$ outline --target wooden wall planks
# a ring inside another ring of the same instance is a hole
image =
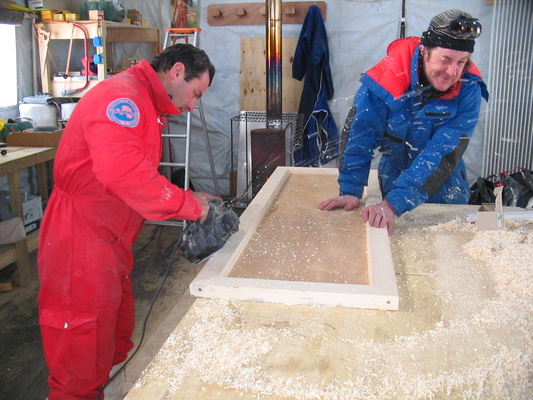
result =
[[[266,42],[265,38],[241,38],[240,101],[240,107],[241,111],[266,111]],[[297,112],[303,87],[303,82],[292,78],[292,68],[294,52],[299,38],[282,38],[282,112]]]

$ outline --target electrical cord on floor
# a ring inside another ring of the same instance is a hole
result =
[[[138,351],[142,345],[146,330],[147,323],[152,310],[163,286],[169,275],[176,253],[180,248],[182,244],[183,240],[183,235],[180,235],[179,239],[175,243],[171,253],[167,268],[164,275],[163,279],[156,291],[150,305],[145,317],[142,329],[141,337],[138,344],[136,348],[132,354],[123,364],[120,369],[115,372],[104,385],[98,394],[95,400],[100,400],[104,390],[114,378],[124,370],[127,364],[131,361]]]

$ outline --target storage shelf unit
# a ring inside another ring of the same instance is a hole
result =
[[[52,163],[55,157],[56,151],[56,147],[27,147],[7,146],[7,155],[0,157],[0,176],[6,175],[8,180],[11,207],[13,216],[24,219],[23,203],[22,198],[20,176],[20,170],[36,166],[38,184],[38,192],[45,203],[48,199],[49,192],[47,180],[46,163]],[[27,239],[16,242],[14,246],[7,245],[0,247],[0,269],[16,261],[20,275],[20,282],[21,286],[26,286],[30,281],[31,277],[28,253],[35,250],[38,245],[38,233],[37,231],[28,235]],[[49,170],[53,170],[52,165]]]
[[[108,71],[111,67],[110,62],[112,58],[112,48],[114,43],[135,42],[146,42],[151,43],[152,56],[156,55],[160,48],[160,37],[158,28],[140,26],[107,21],[77,21],[73,22],[61,21],[47,21],[36,24],[39,45],[42,85],[42,93],[52,93],[53,97],[80,97],[99,82],[108,77]],[[75,40],[83,40],[86,32],[87,38],[92,45],[94,37],[101,37],[101,46],[96,46],[96,54],[102,55],[102,62],[97,64],[98,72],[96,76],[91,76],[86,87],[82,90],[74,90],[82,88],[85,84],[85,77],[68,77],[68,95],[65,94],[65,81],[55,81],[51,75],[50,66],[49,41],[58,39]]]

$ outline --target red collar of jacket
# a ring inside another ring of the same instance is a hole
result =
[[[387,49],[387,55],[377,64],[366,72],[369,76],[386,90],[396,99],[400,98],[411,85],[411,72],[413,56],[420,43],[420,37],[408,37],[410,38],[399,39],[392,42]],[[457,96],[461,87],[461,79],[456,84],[437,98],[444,99],[450,99]],[[476,75],[481,78],[481,73],[472,61],[467,70],[463,73],[470,73]]]
[[[169,95],[160,80],[158,75],[151,65],[146,60],[142,60],[140,63],[126,71],[126,72],[134,75],[148,92],[153,104],[158,112],[165,114],[179,114],[180,112],[172,102]]]

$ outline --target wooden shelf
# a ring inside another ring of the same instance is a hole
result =
[[[152,44],[151,48],[152,56],[156,56],[160,49],[160,34],[157,28],[126,24],[108,21],[44,21],[36,25],[38,36],[42,84],[42,92],[51,93],[55,97],[80,97],[99,82],[107,78],[110,67],[109,62],[112,58],[112,44],[128,42],[147,42]],[[58,39],[69,40],[83,40],[86,36],[91,43],[94,38],[101,37],[102,41],[101,46],[96,47],[96,54],[102,55],[102,63],[97,64],[98,70],[97,76],[90,77],[86,87],[82,90],[76,90],[84,87],[87,80],[69,77],[66,81],[54,81],[50,74],[50,66],[49,41]],[[68,89],[67,94],[64,92],[66,82]]]
[[[10,202],[13,216],[24,219],[23,204],[21,191],[20,170],[36,166],[38,185],[39,194],[45,204],[48,199],[48,191],[46,167],[45,164],[53,162],[56,152],[56,147],[27,147],[7,146],[7,155],[0,157],[0,175],[6,175],[8,182],[10,198]],[[28,253],[36,249],[38,234],[33,232],[24,240],[20,240],[6,250],[0,253],[0,268],[5,267],[4,262],[8,265],[13,262],[16,262],[20,275],[20,284],[23,286],[28,285],[31,278]]]

